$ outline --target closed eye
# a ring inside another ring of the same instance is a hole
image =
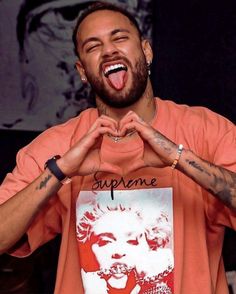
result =
[[[115,38],[114,37],[114,41],[122,42],[123,41],[128,40],[128,36],[120,36]]]
[[[116,241],[116,239],[113,235],[112,233],[104,233],[100,234],[96,237],[94,238],[98,239],[94,242],[100,247],[102,247],[106,245],[115,241]]]
[[[98,244],[99,247],[103,247],[103,246],[107,245],[107,244],[112,242],[112,240],[107,240],[109,239],[105,240],[107,239],[100,239],[95,243]]]
[[[89,46],[86,48],[86,52],[88,53],[93,51],[101,45],[99,44],[96,44]]]

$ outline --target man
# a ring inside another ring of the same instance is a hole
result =
[[[173,207],[174,284],[170,292],[180,294],[193,294],[228,293],[221,254],[225,225],[235,228],[236,164],[236,129],[232,123],[204,108],[177,105],[172,102],[153,97],[152,87],[148,75],[149,66],[153,56],[149,41],[142,39],[136,21],[128,13],[108,4],[98,4],[89,9],[78,21],[74,36],[79,59],[76,65],[83,82],[89,82],[96,93],[97,109],[90,109],[65,124],[49,129],[18,153],[17,166],[12,173],[7,176],[0,190],[2,204],[0,208],[0,251],[22,256],[28,254],[61,232],[62,240],[59,259],[55,293],[84,293],[80,262],[86,258],[86,251],[80,250],[76,238],[76,221],[80,216],[76,212],[76,205],[84,191],[88,191],[96,206],[96,198],[99,191],[109,191],[110,198],[120,202],[119,190],[132,190],[141,189],[143,197],[140,204],[155,208],[155,203],[146,202],[149,189],[158,197],[163,189],[168,189],[168,196],[165,200],[168,207]],[[27,231],[27,238],[21,239]],[[140,293],[151,293],[147,290]],[[136,206],[134,198],[132,204]]]

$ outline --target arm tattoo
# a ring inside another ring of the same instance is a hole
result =
[[[160,135],[155,129],[155,139],[154,139],[157,145],[159,145],[169,156],[173,151],[173,149],[166,143],[167,139],[168,138],[166,138],[162,135]],[[170,144],[171,143],[174,147],[174,144],[168,140]]]
[[[236,173],[226,170],[221,167],[219,167],[219,169],[221,173],[222,176],[220,177],[216,177],[218,176],[214,175],[215,179],[215,186],[217,185],[221,187],[221,189],[214,194],[217,196],[229,206],[232,208],[235,208],[236,206]]]
[[[203,174],[204,175],[209,177],[208,184],[206,188],[209,192],[216,196],[228,206],[232,208],[236,208],[236,173],[219,166],[217,166],[202,159],[201,160],[205,163],[206,163],[209,168],[209,170],[207,170],[207,166],[205,169],[204,164],[198,163],[194,160],[186,159],[186,162],[197,171]],[[191,178],[195,179],[197,178],[193,177]]]
[[[53,175],[47,175],[49,176],[45,177],[45,179],[40,182],[39,186],[36,187],[36,190],[42,190],[40,189],[45,188],[48,182],[52,176]]]
[[[211,174],[204,169],[201,165],[192,160],[187,159],[186,161],[189,165],[193,167],[199,171],[203,173],[205,173],[209,176],[211,176]]]

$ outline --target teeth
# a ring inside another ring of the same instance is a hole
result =
[[[105,68],[104,72],[105,76],[107,76],[113,71],[120,69],[125,69],[126,71],[126,66],[125,66],[122,64],[114,64],[116,65],[112,65]]]

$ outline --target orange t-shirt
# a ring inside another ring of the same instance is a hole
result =
[[[135,168],[139,162],[141,167],[144,145],[137,133],[126,141],[113,142],[110,137],[104,137],[100,153],[103,162],[108,162],[120,168],[119,174],[97,173],[84,177],[74,177],[71,183],[62,187],[35,219],[28,231],[28,242],[14,252],[15,256],[25,256],[61,232],[62,236],[58,265],[55,293],[83,293],[92,294],[115,293],[142,293],[209,294],[213,293],[222,294],[228,293],[221,253],[225,226],[236,228],[236,213],[231,210],[189,178],[182,173],[169,167],[162,169],[146,167]],[[180,105],[157,98],[157,113],[151,125],[175,143],[182,144],[202,158],[236,172],[236,128],[231,122],[205,108]],[[48,158],[58,154],[62,155],[85,134],[98,116],[97,109],[88,109],[79,116],[61,125],[48,129],[20,151],[17,156],[17,165],[13,172],[8,174],[0,189],[0,202],[2,203],[35,179],[41,173]]]

